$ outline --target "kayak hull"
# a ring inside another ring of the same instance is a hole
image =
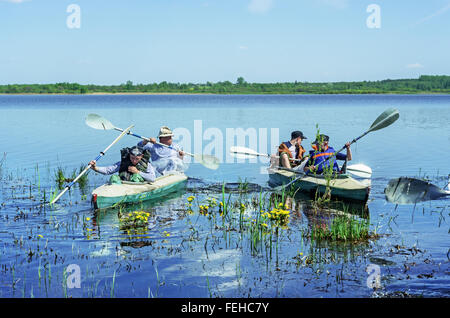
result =
[[[304,193],[314,196],[317,194],[324,194],[328,186],[331,191],[331,196],[337,198],[351,201],[366,202],[368,199],[371,184],[370,179],[357,180],[350,176],[345,174],[342,174],[328,182],[323,176],[315,176],[305,175],[292,184],[293,187]],[[299,174],[293,172],[270,168],[269,171],[269,185],[274,186],[281,186],[287,184],[297,177],[299,177]]]
[[[187,180],[187,176],[183,174],[176,174],[159,177],[153,183],[140,183],[124,182],[121,184],[105,184],[92,191],[92,202],[95,210],[108,208],[120,204],[127,204],[138,203],[150,200],[157,200],[166,196],[171,193],[181,190],[185,187]]]

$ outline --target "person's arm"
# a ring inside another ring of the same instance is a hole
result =
[[[145,181],[152,182],[156,179],[155,173],[153,168],[149,163],[145,172],[143,172],[139,170],[134,166],[129,166],[128,168],[128,172],[135,174],[138,174],[143,177]]]
[[[94,160],[90,161],[91,169],[101,174],[108,175],[116,173],[119,170],[120,166],[120,162],[118,162],[114,164],[109,166],[101,167],[96,166],[96,161]]]
[[[313,161],[310,156],[303,170],[306,172],[310,172],[316,169],[316,167],[317,166],[313,165]]]
[[[138,172],[146,181],[150,182],[154,182],[156,178],[155,170],[154,170],[153,166],[149,163],[145,172],[140,171]]]
[[[283,167],[291,169],[291,165],[289,159],[289,157],[287,153],[282,153],[281,156],[281,163]]]
[[[347,152],[347,160],[350,161],[352,160],[352,154],[350,146],[350,142],[347,142],[345,146],[346,146]]]
[[[345,144],[347,154],[346,155],[341,153],[337,153],[336,155],[336,159],[341,160],[346,160],[351,161],[352,159],[352,153],[350,148],[350,144],[349,142]]]
[[[146,140],[142,140],[136,144],[138,145],[136,146],[142,147],[145,151],[146,149],[150,150],[156,142],[156,139],[154,138],[150,138],[150,143]]]
[[[175,151],[177,151],[177,157],[181,159],[183,159],[183,158],[185,154],[183,151],[183,148],[178,145],[174,145],[173,143],[173,145],[169,147]]]

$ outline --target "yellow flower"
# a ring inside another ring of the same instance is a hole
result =
[[[87,217],[86,220],[89,221],[92,219],[89,217]]]
[[[43,235],[39,234],[38,237],[39,238],[43,238]]]

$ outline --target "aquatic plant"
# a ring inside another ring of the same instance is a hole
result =
[[[128,232],[131,230],[141,228],[147,228],[148,224],[148,218],[150,217],[150,213],[149,213],[145,211],[134,211],[129,213],[123,214],[122,215],[121,210],[119,210],[118,215],[120,223],[120,229]]]
[[[0,181],[2,178],[2,174],[3,176],[2,170],[3,172],[2,168],[4,163],[5,162],[7,153],[5,151],[2,158],[0,161]]]
[[[83,195],[85,196],[88,183],[88,174],[86,173],[82,175],[77,181],[79,188]],[[77,175],[81,174],[82,172],[85,168],[85,164],[82,163],[79,168],[78,171]],[[72,177],[75,178],[76,176]]]
[[[289,217],[290,211],[285,209],[288,207],[286,206],[282,203],[280,203],[277,208],[273,208],[270,212],[263,212],[262,217],[276,227],[286,227],[289,222]]]
[[[70,178],[65,177],[65,171],[62,167],[58,167],[55,172],[54,178],[59,190],[65,189],[64,188],[64,184],[67,183],[71,182],[85,169],[85,165],[82,163],[79,168],[78,170],[74,169]],[[77,180],[77,183],[82,194],[85,196],[88,183],[88,175],[89,174],[85,173]]]
[[[64,184],[66,181],[66,179],[64,175],[64,171],[62,167],[58,167],[56,170],[55,175],[55,182],[59,190],[61,190],[64,188]]]
[[[360,219],[356,217],[338,216],[334,218],[329,226],[325,224],[314,224],[307,235],[314,241],[330,240],[331,241],[352,241],[350,242],[366,241],[371,238],[375,237],[375,235],[369,232],[369,228],[370,224],[368,220]]]

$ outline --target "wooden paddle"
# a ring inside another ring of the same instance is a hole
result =
[[[86,119],[86,124],[91,127],[95,129],[108,130],[112,130],[123,131],[122,129],[114,126],[111,122],[104,118],[96,114],[89,114]],[[214,170],[218,169],[220,161],[217,157],[211,155],[199,154],[193,154],[188,152],[182,151],[187,155],[192,157],[198,162],[207,168]],[[137,134],[130,132],[126,133],[149,142],[150,142],[150,138],[144,137]],[[158,142],[154,142],[157,144],[164,147],[173,149],[179,151],[181,151],[170,146]]]
[[[379,115],[369,128],[368,130],[358,137],[354,139],[350,142],[350,145],[354,143],[372,131],[376,131],[387,127],[396,121],[399,117],[399,111],[393,108],[389,108]],[[305,176],[306,175],[301,175],[285,185],[274,188],[277,191],[281,190],[289,186]],[[333,155],[328,157],[324,162],[328,161],[329,159],[334,157],[340,152],[346,148],[344,145],[340,150],[336,151]]]
[[[61,193],[50,202],[50,204],[54,204],[60,197],[76,183],[79,178],[83,175],[92,167],[89,163],[82,172],[71,182],[67,185]],[[113,142],[94,159],[97,162],[100,158],[104,156],[107,151],[118,141],[126,134],[130,131],[129,130],[135,125],[131,125],[131,126],[124,130]]]

